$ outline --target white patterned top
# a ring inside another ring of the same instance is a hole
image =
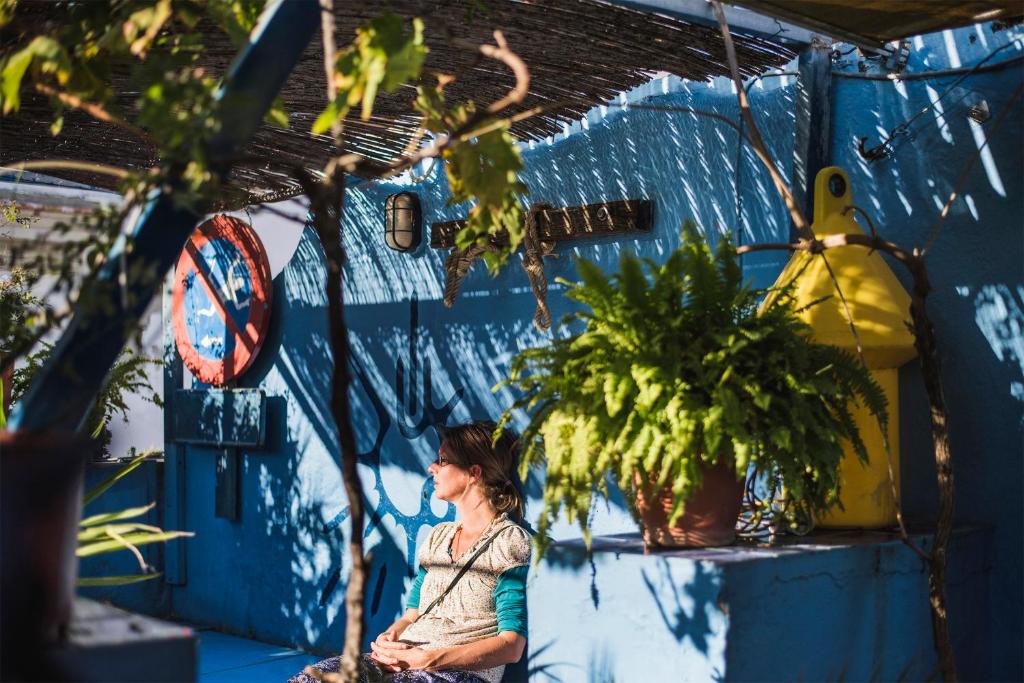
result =
[[[400,640],[428,649],[466,644],[497,635],[497,619],[494,596],[499,576],[507,570],[530,564],[531,542],[528,533],[503,514],[496,518],[475,543],[454,561],[449,556],[449,549],[459,524],[451,522],[441,523],[434,527],[417,552],[418,563],[427,571],[420,590],[420,609],[426,609],[445,589],[487,537],[496,536],[493,540],[446,596],[429,612],[405,629]],[[499,683],[504,671],[504,665],[473,672],[491,683]]]

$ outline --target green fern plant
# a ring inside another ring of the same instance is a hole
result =
[[[148,376],[148,367],[162,367],[162,359],[148,357],[126,346],[114,363],[87,419],[86,424],[91,437],[97,441],[100,458],[110,458],[109,447],[113,436],[109,425],[118,414],[124,422],[128,421],[130,395],[134,395],[137,399],[163,408],[162,396],[151,386]],[[37,352],[25,356],[23,364],[14,370],[11,393],[12,405],[17,403],[52,351],[53,345],[43,342]]]
[[[670,485],[673,499],[672,523],[682,515],[687,501],[701,485],[703,467],[725,462],[733,466],[739,479],[751,470],[766,476],[770,487],[782,482],[789,503],[807,514],[822,512],[837,503],[840,484],[838,470],[846,439],[864,462],[868,458],[849,408],[851,402],[862,402],[884,424],[887,419],[886,397],[867,371],[852,356],[834,347],[814,343],[793,299],[791,282],[758,309],[765,292],[745,285],[735,249],[728,237],[721,238],[714,252],[690,222],[683,225],[681,246],[661,264],[623,252],[617,273],[608,276],[596,265],[580,258],[576,263],[581,282],[559,281],[568,287],[567,296],[583,306],[573,317],[583,323],[582,331],[521,353],[513,360],[508,379],[498,386],[511,386],[522,393],[503,417],[504,424],[516,409],[527,409],[531,416],[523,435],[522,476],[533,466],[546,465],[542,512],[538,524],[539,555],[543,554],[548,529],[562,511],[579,525],[589,545],[588,516],[596,494],[607,498],[612,481],[634,503],[637,477]]]

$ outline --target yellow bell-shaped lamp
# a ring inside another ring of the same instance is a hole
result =
[[[899,489],[899,459],[898,368],[915,356],[913,338],[905,322],[909,317],[910,298],[880,254],[859,246],[843,246],[828,250],[825,254],[845,297],[855,324],[867,365],[887,396],[889,409],[888,438],[897,493]],[[854,406],[853,415],[869,456],[868,464],[863,466],[848,443],[840,469],[842,507],[837,506],[817,520],[817,526],[828,528],[880,528],[896,524],[896,503],[889,479],[888,456],[878,423],[865,406]],[[801,307],[828,296],[825,301],[804,310],[800,316],[811,326],[816,341],[833,345],[857,355],[857,344],[835,285],[821,256],[804,252],[796,252],[780,275],[777,284],[788,282],[799,274],[795,288],[796,301]],[[813,231],[818,238],[835,234],[864,234],[848,207],[853,205],[849,177],[840,167],[828,167],[819,172],[815,180]]]

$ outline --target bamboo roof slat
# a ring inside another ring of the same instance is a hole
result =
[[[358,3],[336,2],[336,41],[340,47],[352,41],[356,28],[385,10],[407,17],[423,17],[429,53],[424,68],[424,83],[430,83],[434,72],[457,74],[457,80],[445,89],[450,103],[472,99],[482,104],[502,98],[514,82],[504,64],[484,59],[463,45],[492,43],[494,29],[502,30],[511,49],[521,56],[531,70],[530,94],[510,114],[540,106],[558,105],[554,110],[513,124],[510,132],[521,140],[539,140],[561,132],[566,124],[580,119],[591,107],[611,101],[621,92],[646,83],[653,74],[665,72],[696,81],[728,74],[723,42],[716,29],[673,17],[632,9],[600,0],[488,0],[483,11],[475,0],[432,2],[425,0],[369,0]],[[244,154],[247,160],[267,159],[270,163],[243,163],[228,179],[233,191],[255,195],[286,192],[296,185],[287,172],[293,164],[319,170],[336,150],[330,136],[313,136],[309,127],[326,104],[320,36],[310,44],[281,94],[291,118],[289,130],[263,125]],[[0,165],[23,160],[69,157],[142,169],[156,163],[152,146],[130,133],[77,112],[68,112],[60,136],[50,136],[51,111],[44,96],[27,92],[19,115],[0,119]],[[411,107],[415,91],[409,86],[393,94],[379,95],[372,119],[362,122],[356,113],[346,124],[343,149],[385,164],[402,154],[418,127],[418,118]],[[734,34],[741,73],[751,76],[790,61],[796,55],[785,45],[753,36]],[[228,38],[208,29],[202,66],[210,73],[223,75],[236,53]],[[17,11],[44,17],[56,7],[50,0],[21,0]],[[68,173],[69,179],[112,188],[111,178]],[[131,111],[132,95],[122,91],[116,104],[124,111]],[[127,84],[114,81],[115,92]]]

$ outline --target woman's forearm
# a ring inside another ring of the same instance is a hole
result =
[[[433,656],[427,668],[432,670],[445,669],[481,670],[519,661],[525,648],[526,640],[522,635],[511,631],[506,631],[495,636],[467,644],[427,651]]]

